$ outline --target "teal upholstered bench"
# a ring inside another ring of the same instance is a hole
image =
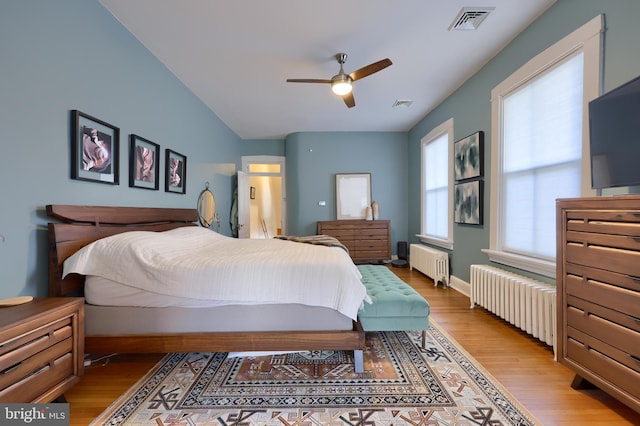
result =
[[[365,331],[404,331],[421,330],[423,334],[423,347],[425,343],[425,333],[429,326],[429,319],[430,307],[427,301],[416,291],[410,286],[399,278],[384,265],[357,265],[362,275],[362,280],[372,301],[372,304],[365,303],[363,308],[359,311],[358,316],[360,323]]]

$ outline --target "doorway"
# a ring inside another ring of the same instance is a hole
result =
[[[242,161],[242,171],[238,173],[238,234],[239,238],[263,239],[286,234],[286,195],[285,172],[285,158],[277,156],[243,156]]]

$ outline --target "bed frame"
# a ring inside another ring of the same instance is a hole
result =
[[[85,351],[92,354],[113,353],[225,352],[263,351],[354,350],[357,371],[362,369],[362,351],[364,347],[364,332],[359,322],[354,322],[353,329],[342,331],[277,331],[181,333],[142,335],[85,335]],[[63,262],[76,251],[97,239],[124,232],[138,230],[162,231],[185,226],[197,226],[197,211],[193,209],[59,205],[46,205],[47,216],[62,221],[48,223],[49,253],[49,297],[79,296],[83,294],[84,276],[71,274],[62,280]]]

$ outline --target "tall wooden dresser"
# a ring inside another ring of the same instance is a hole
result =
[[[356,263],[375,261],[391,260],[391,228],[389,220],[337,220],[335,221],[320,221],[317,225],[317,233],[331,236],[337,239],[348,248],[352,260]]]
[[[640,413],[640,196],[626,196],[562,199],[557,201],[557,259],[558,359],[577,373],[572,386],[578,388],[583,380],[590,382]]]

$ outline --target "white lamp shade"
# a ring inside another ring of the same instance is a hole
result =
[[[350,82],[346,81],[342,81],[338,82],[334,82],[332,85],[332,91],[336,94],[341,96],[344,95],[348,94],[352,90],[352,86]]]

